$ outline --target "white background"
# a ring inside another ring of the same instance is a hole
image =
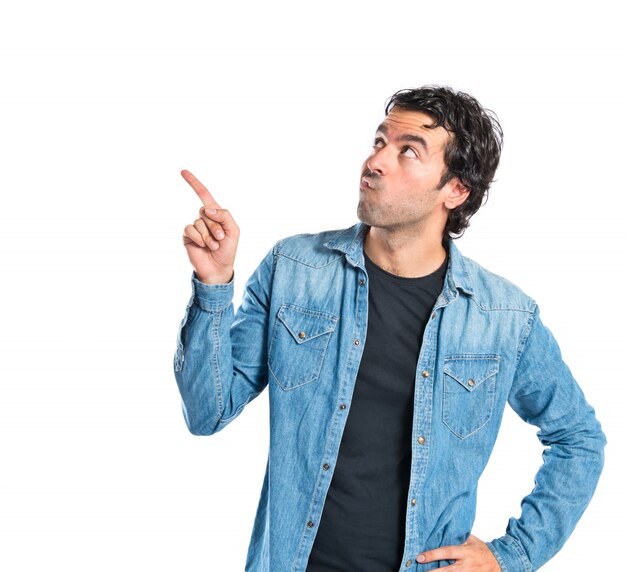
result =
[[[469,92],[498,114],[505,134],[502,162],[490,198],[458,244],[465,255],[517,283],[535,299],[608,435],[607,462],[595,497],[566,546],[544,569],[548,571],[617,569],[622,559],[624,416],[624,228],[625,43],[621,19],[608,3],[485,3],[361,2],[348,9],[341,2],[289,3],[244,1],[214,8],[203,2],[26,2],[4,10],[0,22],[0,266],[1,270],[0,561],[1,570],[242,570],[264,472],[268,442],[268,392],[259,396],[227,430],[207,439],[186,432],[172,368],[176,332],[189,295],[191,270],[181,240],[183,227],[195,219],[200,202],[178,173],[189,168],[235,216],[242,231],[237,260],[235,303],[240,303],[243,283],[275,240],[291,234],[350,226],[356,222],[359,171],[388,98],[397,89],[438,82]],[[500,536],[531,487],[542,453],[533,429],[508,413],[495,452],[481,482],[475,534],[486,540]]]

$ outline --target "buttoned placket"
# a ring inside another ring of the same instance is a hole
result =
[[[323,456],[329,460],[321,465],[320,476],[320,482],[324,485],[316,487],[316,492],[311,504],[310,517],[306,523],[305,530],[298,552],[298,557],[294,562],[294,570],[298,570],[298,563],[302,563],[302,571],[306,566],[306,561],[312,548],[315,531],[321,517],[323,509],[323,504],[320,499],[325,495],[332,479],[331,462],[331,456],[336,463],[342,436],[347,420],[346,410],[351,402],[354,388],[363,352],[367,329],[368,313],[368,278],[363,257],[360,262],[354,262],[348,257],[355,268],[357,279],[355,327],[349,349],[352,353],[348,356],[347,372],[350,376],[350,383],[339,384],[339,404],[336,410],[336,414],[331,423],[339,424],[340,430],[331,429],[335,434]]]
[[[448,280],[450,269],[448,269],[443,289],[435,304],[425,329],[416,368],[413,423],[412,432],[412,452],[411,471],[405,527],[405,552],[402,559],[404,571],[417,565],[417,556],[424,548],[421,544],[421,537],[419,523],[419,514],[415,509],[424,483],[423,476],[427,469],[432,415],[434,370],[437,353],[437,341],[439,325],[442,311],[449,304],[455,300],[458,294],[449,287]],[[418,488],[419,482],[422,486]]]

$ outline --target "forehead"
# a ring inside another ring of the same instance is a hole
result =
[[[424,112],[407,110],[397,108],[393,108],[385,118],[377,130],[391,138],[414,134],[424,138],[428,143],[429,148],[444,145],[447,141],[450,135],[444,128],[440,126],[435,128],[428,127],[434,123],[433,118]]]

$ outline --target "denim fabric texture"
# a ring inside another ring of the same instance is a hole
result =
[[[362,249],[368,226],[360,222],[350,228],[288,237],[275,243],[247,281],[240,306],[233,312],[234,278],[229,284],[205,285],[192,273],[192,292],[178,334],[174,363],[175,376],[182,398],[184,418],[191,433],[209,436],[226,428],[263,389],[269,387],[270,439],[267,466],[244,569],[251,572],[304,572],[335,465],[366,338],[368,311],[368,279]],[[477,485],[495,442],[507,401],[523,420],[538,427],[538,437],[545,448],[533,491],[523,499],[519,518],[511,518],[503,536],[487,543],[504,572],[528,572],[538,569],[562,547],[591,499],[603,466],[605,438],[594,412],[564,361],[553,335],[541,321],[537,304],[516,286],[461,255],[453,240],[448,243],[449,262],[444,284],[425,330],[415,378],[411,475],[406,510],[405,550],[399,571],[424,571],[446,566],[446,561],[420,565],[415,558],[422,551],[466,541],[475,519]]]

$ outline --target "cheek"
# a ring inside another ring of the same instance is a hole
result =
[[[408,172],[410,173],[403,173],[399,179],[399,182],[402,188],[405,192],[409,193],[427,186],[427,177],[422,173],[416,174]]]
[[[432,167],[421,167],[423,168],[411,170],[405,173],[404,179],[406,184],[418,187],[429,188],[435,187],[441,178],[437,169]]]

